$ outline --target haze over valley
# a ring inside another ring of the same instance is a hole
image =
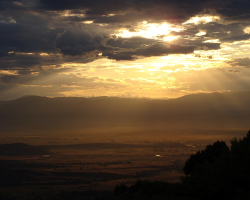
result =
[[[234,93],[221,93],[188,95],[177,99],[161,100],[128,98],[102,97],[85,98],[73,97],[53,98],[34,96],[28,96],[13,100],[0,102],[1,136],[0,140],[1,186],[0,193],[4,197],[21,199],[21,193],[7,193],[17,186],[22,192],[23,199],[28,198],[37,199],[37,193],[45,199],[57,197],[68,199],[77,191],[77,195],[94,198],[113,196],[111,190],[118,184],[131,185],[137,180],[167,181],[173,183],[179,182],[179,177],[183,175],[183,167],[186,159],[192,154],[217,140],[224,140],[228,145],[233,137],[243,137],[249,125],[250,117],[250,92],[238,92]],[[92,192],[98,189],[99,193]],[[50,186],[46,189],[41,187]]]

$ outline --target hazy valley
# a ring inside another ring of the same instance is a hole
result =
[[[0,140],[1,184],[0,193],[3,198],[29,199],[49,199],[53,198],[66,199],[76,191],[86,199],[104,196],[112,197],[112,191],[115,185],[122,183],[129,185],[140,179],[155,180],[171,182],[178,182],[180,176],[184,175],[182,170],[185,162],[189,156],[217,140],[223,140],[229,144],[230,139],[236,137],[241,138],[249,128],[250,114],[250,93],[244,92],[238,93],[218,94],[220,93],[191,95],[177,99],[165,100],[129,99],[101,97],[95,98],[51,98],[30,96],[10,101],[0,102],[0,125],[1,135]]]

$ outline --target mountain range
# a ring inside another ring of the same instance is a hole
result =
[[[0,102],[0,131],[25,130],[79,130],[89,128],[116,127],[152,127],[177,128],[188,128],[193,127],[204,128],[237,128],[239,127],[249,129],[250,125],[250,92],[231,92],[227,93],[193,94],[174,99],[164,100],[146,99],[107,97],[94,97],[90,98],[74,97],[63,97],[53,98],[34,96],[27,96],[13,100]]]

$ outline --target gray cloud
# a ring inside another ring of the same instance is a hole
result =
[[[243,34],[241,35],[231,36],[225,37],[220,40],[223,42],[230,42],[239,41],[246,40],[250,39],[250,35],[248,34]]]
[[[55,47],[60,49],[61,51],[64,55],[77,56],[85,55],[86,54],[94,51],[95,50],[101,50],[106,44],[106,38],[102,35],[100,33],[96,33],[92,34],[90,33],[85,29],[81,26],[76,26],[78,27],[74,27],[66,29],[63,33],[59,33],[56,38],[55,43]]]
[[[201,24],[194,26],[188,27],[188,29],[184,32],[189,35],[194,35],[196,30],[197,33],[199,29],[204,31],[207,34],[197,39],[199,40],[214,39],[218,39],[222,42],[231,42],[244,40],[248,40],[250,37],[250,35],[244,32],[244,28],[245,28],[250,25],[250,22],[237,22],[225,24],[223,24],[216,22],[209,22],[211,23]],[[196,39],[194,42],[198,41]]]
[[[53,42],[55,38],[56,34],[56,30],[52,30],[44,29],[44,27],[34,27],[26,24],[10,23],[0,23],[1,30],[0,35],[0,49],[4,50],[8,50],[9,49],[21,52],[51,52],[55,50],[53,46]]]
[[[23,54],[17,53],[17,54],[6,56],[1,58],[0,61],[0,69],[4,70],[13,69],[28,69],[41,68],[42,66],[55,65],[60,65],[63,61],[60,57],[59,55],[54,55],[42,56],[39,54]]]
[[[222,15],[226,18],[230,20],[234,20],[238,21],[239,20],[243,20],[250,19],[250,1],[246,0],[232,0],[230,1],[224,1],[226,2],[222,4],[224,5],[217,8],[216,7],[217,12]]]

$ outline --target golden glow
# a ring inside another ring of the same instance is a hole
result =
[[[198,16],[190,18],[189,20],[183,23],[184,24],[193,24],[191,23],[195,24],[199,24],[203,23],[203,24],[211,22],[220,20],[220,17],[218,16],[212,16],[206,15],[204,16]]]
[[[83,17],[85,16],[85,14],[79,13],[73,13],[69,10],[67,10],[63,12],[62,15],[66,17],[74,16]]]
[[[85,21],[82,23],[87,24],[92,24],[94,22],[92,21]]]
[[[43,56],[49,56],[49,54],[47,53],[41,53],[38,55]]]
[[[219,39],[216,39],[212,40],[207,40],[202,43],[219,43]]]
[[[244,31],[246,34],[250,34],[250,26],[249,26],[245,28]]]
[[[0,76],[3,75],[18,75],[18,74],[17,70],[0,70]]]
[[[31,52],[27,53],[19,52],[15,52],[15,54],[20,55],[34,55],[36,54]]]
[[[200,31],[200,32],[195,35],[197,36],[201,36],[206,35],[206,32],[204,31]]]
[[[162,39],[165,41],[170,41],[175,40],[179,38],[179,36],[167,36]]]
[[[85,80],[95,80],[94,82],[100,86],[91,89],[81,88],[75,90],[64,92],[64,95],[95,96],[103,95],[108,96],[139,97],[149,97],[154,98],[175,97],[180,96],[186,93],[195,93],[195,91],[189,91],[189,84],[194,81],[190,72],[194,71],[198,73],[206,70],[210,68],[215,68],[226,67],[226,65],[223,66],[223,59],[220,60],[221,55],[220,50],[216,50],[212,51],[213,59],[209,59],[211,51],[200,50],[195,52],[200,54],[200,57],[196,57],[195,54],[179,55],[171,55],[159,57],[149,57],[140,59],[133,61],[125,61],[117,63],[116,61],[102,58],[91,63],[83,64],[79,65],[78,71],[72,72],[67,75],[74,75],[79,78]],[[102,84],[107,86],[101,87]]]
[[[178,32],[184,30],[183,28],[179,27],[173,27],[169,24],[165,22],[166,23],[159,23],[161,24],[155,23],[148,23],[147,21],[143,21],[143,22],[138,23],[138,27],[133,31],[131,31],[129,30],[124,28],[119,30],[117,34],[115,34],[116,36],[125,38],[136,37],[142,37],[152,39],[160,39],[161,36],[166,36],[162,38],[166,41],[170,41],[178,38],[176,37],[178,36],[167,36],[171,31],[175,31]]]
[[[8,55],[14,54],[16,52],[14,51],[10,51],[9,50]]]
[[[115,16],[115,14],[109,14],[107,15],[108,17]],[[105,16],[105,15],[104,14],[104,16]]]

